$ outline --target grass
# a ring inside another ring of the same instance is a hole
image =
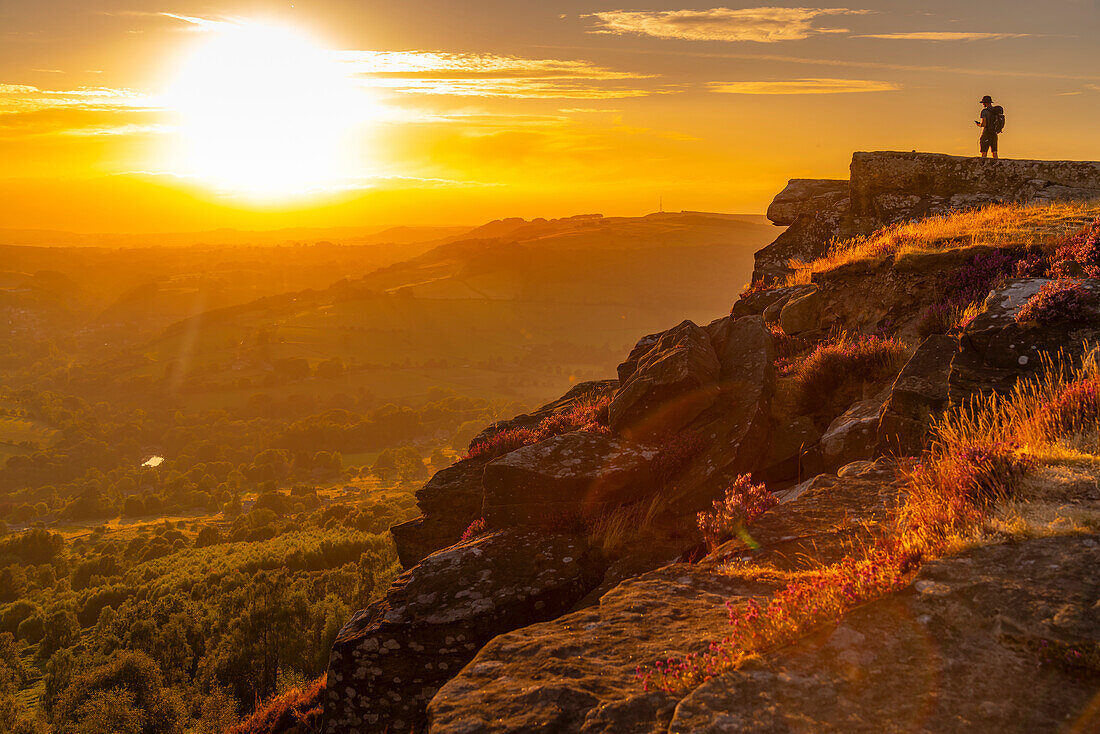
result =
[[[1046,465],[1071,462],[1100,466],[1100,432],[1096,428],[1100,413],[1100,369],[1092,359],[1072,371],[1061,361],[1049,362],[1042,376],[1019,383],[1009,396],[977,399],[948,411],[933,427],[933,443],[920,462],[905,473],[907,496],[893,523],[885,524],[876,542],[860,555],[792,576],[764,605],[754,599],[727,602],[731,633],[702,652],[638,667],[637,678],[647,691],[654,687],[681,694],[766,652],[791,643],[815,629],[834,622],[854,608],[909,585],[923,563],[980,542],[993,531],[999,506],[1029,499],[1021,493],[1024,478]]]
[[[871,234],[832,243],[824,257],[809,263],[791,262],[794,271],[782,285],[809,284],[815,273],[827,272],[847,264],[890,256],[902,257],[912,254],[976,246],[1003,247],[1036,247],[1053,250],[1057,243],[1100,215],[1100,205],[1074,202],[1061,202],[1047,205],[993,204],[976,209],[887,226]]]
[[[806,414],[819,410],[825,397],[835,395],[840,388],[864,382],[871,383],[883,382],[896,376],[904,366],[908,353],[907,345],[897,339],[872,336],[852,337],[842,333],[833,340],[819,345],[801,362],[794,372],[798,393],[797,403],[801,411]]]

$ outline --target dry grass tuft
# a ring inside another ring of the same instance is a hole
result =
[[[842,333],[835,340],[819,345],[800,363],[795,372],[798,391],[798,407],[804,414],[818,411],[825,397],[835,395],[841,386],[882,382],[893,378],[904,367],[908,352],[907,346],[897,339],[872,336],[851,337]]]

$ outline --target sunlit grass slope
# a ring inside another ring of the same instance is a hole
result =
[[[1039,205],[993,204],[977,209],[891,225],[871,234],[832,243],[824,257],[808,263],[791,262],[795,272],[788,278],[787,285],[809,283],[814,273],[826,272],[847,264],[890,256],[903,257],[909,254],[977,246],[1000,247],[1023,247],[1036,246],[1044,250],[1053,248],[1057,242],[1100,216],[1100,203],[1059,202]]]

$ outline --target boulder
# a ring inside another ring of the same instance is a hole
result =
[[[711,404],[716,396],[720,365],[705,330],[690,321],[685,321],[661,335],[648,351],[637,358],[636,366],[623,383],[609,407],[609,422],[613,433],[637,440],[645,440],[679,431]]]
[[[909,589],[851,611],[838,626],[830,626],[795,644],[711,679],[679,702],[666,732],[764,731],[769,732],[1010,732],[1086,730],[1091,727],[1100,686],[1094,667],[1100,640],[1100,576],[1094,572],[1100,560],[1100,544],[1096,536],[1055,536],[976,548],[925,565]]]
[[[433,734],[490,734],[529,732],[575,732],[586,734],[625,732],[666,732],[677,698],[663,692],[645,692],[634,678],[636,666],[669,656],[701,651],[702,641],[727,635],[728,624],[723,605],[728,598],[765,596],[775,588],[760,581],[747,581],[697,566],[674,564],[626,581],[604,595],[597,604],[546,623],[529,626],[495,638],[453,679],[441,688],[428,706],[429,731]]]
[[[405,569],[410,568],[429,554],[457,542],[470,523],[481,517],[484,494],[482,478],[486,459],[477,458],[462,460],[438,472],[416,493],[417,503],[421,516],[391,528],[400,562]],[[557,400],[543,406],[529,414],[522,414],[511,419],[492,424],[471,441],[471,446],[489,440],[502,431],[523,428],[533,428],[547,417],[570,410],[580,401],[593,401],[611,395],[619,385],[617,379],[578,383]]]
[[[958,337],[943,335],[931,335],[924,340],[907,363],[891,387],[889,396],[883,408],[876,432],[876,448],[878,452],[902,456],[918,455],[922,452],[932,420],[946,408],[948,397],[948,378],[952,361],[958,349]]]
[[[784,333],[794,335],[815,330],[820,326],[822,313],[823,298],[818,292],[818,288],[814,288],[797,296],[791,297],[781,309],[779,317],[779,323]]]
[[[814,289],[813,285],[798,285],[757,291],[742,297],[735,302],[731,315],[736,318],[751,315],[762,315],[773,309],[781,309],[789,299]]]
[[[891,519],[899,503],[903,486],[896,463],[886,459],[863,463],[841,476],[820,475],[776,496],[782,504],[760,516],[747,529],[747,536],[740,536],[719,546],[702,562],[718,566],[732,560],[741,563],[769,564],[788,570],[804,569],[820,563],[833,563],[873,542],[873,528]]]
[[[840,189],[823,193],[806,200],[788,229],[778,236],[774,242],[754,254],[755,263],[752,282],[774,283],[783,281],[791,271],[788,263],[793,260],[808,262],[823,256],[829,243],[834,240],[849,235],[847,226],[849,203],[847,185]]]
[[[660,490],[672,512],[690,514],[709,506],[710,502],[721,497],[729,481],[738,474],[749,473],[759,468],[767,455],[770,426],[771,402],[775,390],[774,339],[759,315],[740,318],[727,317],[711,325],[719,351],[719,396],[684,430],[699,437],[706,446],[670,484]]]
[[[1049,280],[1039,278],[1008,280],[993,290],[984,302],[981,312],[966,326],[959,340],[959,350],[952,362],[949,378],[949,396],[951,403],[959,403],[975,395],[994,392],[1008,394],[1019,378],[1032,376],[1042,368],[1044,358],[1054,358],[1062,351],[1068,359],[1081,360],[1086,342],[1095,344],[1100,338],[1100,312],[1091,321],[1083,322],[1064,321],[1045,324],[1017,323],[1014,318],[1022,306]],[[1100,281],[1084,280],[1081,285],[1100,300]]]
[[[598,434],[578,431],[557,436],[513,451],[489,463],[485,468],[483,513],[490,527],[544,523],[548,520],[595,516],[615,507],[636,501],[652,493],[654,488],[651,467],[657,449]]]
[[[383,599],[358,612],[341,630],[332,649],[328,669],[323,731],[333,734],[375,731],[421,731],[425,726],[425,707],[440,686],[460,670],[487,641],[504,632],[555,617],[568,609],[597,584],[603,572],[597,554],[590,551],[584,538],[513,529],[482,536],[433,554],[396,580]]]
[[[833,420],[821,438],[821,449],[826,471],[835,471],[845,465],[855,461],[871,459],[875,453],[877,442],[877,433],[885,395],[857,402],[840,416]]]
[[[462,460],[437,472],[415,495],[422,516],[391,528],[400,562],[405,569],[410,568],[431,553],[457,542],[470,523],[480,517],[483,499],[482,475],[486,461],[480,458]]]

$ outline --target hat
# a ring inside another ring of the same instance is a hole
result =
[[[987,95],[985,95],[980,101],[980,103],[990,103],[990,105],[993,101],[991,96]]]

